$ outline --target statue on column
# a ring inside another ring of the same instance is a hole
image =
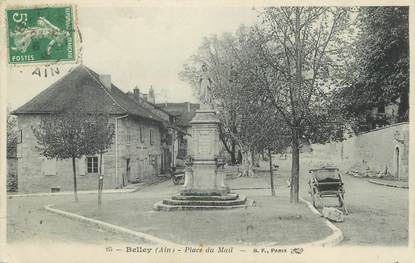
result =
[[[202,68],[202,72],[201,77],[199,81],[200,87],[200,99],[201,103],[207,105],[212,106],[212,80],[209,78],[208,73],[207,65],[203,63]]]

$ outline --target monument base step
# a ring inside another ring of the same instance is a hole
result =
[[[154,210],[159,211],[167,211],[190,210],[205,210],[222,209],[226,209],[243,208],[248,206],[246,197],[241,197],[235,194],[229,194],[232,199],[236,195],[236,199],[226,200],[211,200],[208,196],[203,200],[192,200],[194,199],[186,200],[176,200],[172,198],[170,199],[165,199],[154,204]]]
[[[171,197],[172,200],[184,200],[207,201],[217,201],[234,200],[238,199],[239,195],[234,193],[230,193],[226,195],[214,195],[210,196],[196,195],[180,195],[182,194],[176,195]]]
[[[229,194],[230,192],[229,188],[225,188],[227,189],[202,189],[204,190],[198,189],[185,189],[180,191],[180,195],[185,196],[224,196]]]
[[[246,203],[246,198],[241,199],[237,198],[239,199],[231,200],[179,200],[167,199],[163,200],[163,204],[170,205],[174,205],[181,206],[185,205],[186,206],[226,206],[241,205],[245,203]]]

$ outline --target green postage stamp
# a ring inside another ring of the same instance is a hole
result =
[[[21,8],[13,8],[5,10],[7,14],[8,44],[8,58],[10,64],[21,64],[51,62],[68,61],[72,61],[76,60],[75,47],[74,21],[73,6],[49,6],[45,7]]]

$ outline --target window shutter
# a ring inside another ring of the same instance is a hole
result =
[[[57,163],[56,159],[52,159],[42,158],[41,169],[41,171],[42,175],[47,176],[51,176],[56,175],[57,169]]]

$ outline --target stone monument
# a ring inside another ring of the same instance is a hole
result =
[[[220,122],[212,104],[211,86],[212,82],[208,76],[206,64],[202,68],[202,75],[200,81],[200,94],[201,106],[191,121],[191,139],[189,151],[189,155],[186,160],[185,177],[185,182],[182,190],[177,194],[168,199],[160,201],[154,205],[154,210],[163,210],[167,211],[176,210],[201,209],[222,209],[246,207],[246,198],[235,193],[231,193],[226,184],[226,176],[224,168],[225,162],[225,158],[220,155],[221,151],[219,133]]]

